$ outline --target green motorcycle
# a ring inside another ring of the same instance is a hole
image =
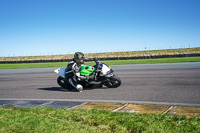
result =
[[[80,79],[79,78],[75,76],[76,80],[85,88],[96,87],[94,86],[102,87],[103,85],[109,88],[116,88],[120,86],[121,84],[121,79],[117,76],[113,74],[113,71],[110,66],[106,64],[99,61],[100,60],[95,59],[95,61],[96,65],[92,66],[84,65],[81,66],[80,70],[80,74],[81,76],[85,76],[85,78],[84,80]],[[65,71],[66,67],[61,68],[57,69],[53,72],[56,72],[59,76],[57,79],[57,83],[62,87],[68,89],[74,88],[68,83],[69,82],[64,80],[65,78]]]

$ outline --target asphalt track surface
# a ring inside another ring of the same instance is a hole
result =
[[[122,81],[122,85],[117,88],[94,88],[90,89],[86,88],[82,93],[70,91],[66,91],[66,90],[58,86],[56,81],[57,75],[52,71],[56,68],[48,68],[26,69],[18,69],[6,70],[0,69],[0,100],[42,100],[65,101],[72,101],[77,102],[81,101],[108,102],[133,103],[161,104],[172,105],[179,105],[196,106],[200,107],[200,61],[195,63],[173,63],[155,64],[133,65],[119,65],[111,66],[114,70],[114,74],[120,77]]]

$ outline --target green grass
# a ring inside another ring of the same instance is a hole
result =
[[[11,64],[0,64],[0,69],[14,69],[29,68],[39,68],[54,67],[65,67],[67,66],[67,62],[54,62],[50,63],[25,63]]]
[[[45,107],[23,108],[8,108],[0,107],[0,132],[5,133],[21,133],[25,132],[44,133],[65,133],[63,132],[72,133],[103,133],[101,132],[109,133],[113,132],[120,133],[138,133],[142,132],[147,133],[151,132],[160,133],[173,133],[177,132],[186,133],[190,132],[196,133],[200,132],[200,119],[195,117],[188,119],[183,116],[174,116],[167,114],[164,115],[160,114],[146,114],[126,113],[114,112],[102,110],[95,109],[91,110],[83,110],[79,109],[69,110],[63,108],[57,109],[49,108]]]
[[[200,57],[180,57],[178,58],[167,58],[151,59],[146,59],[130,60],[119,60],[107,61],[103,61],[103,62],[108,64],[111,65],[115,65],[130,64],[147,64],[162,63],[171,63],[186,62],[200,62]]]
[[[177,58],[169,58],[151,59],[147,59],[129,60],[109,60],[101,61],[109,65],[115,65],[132,64],[143,64],[160,63],[169,63],[186,62],[200,62],[200,57],[181,57]],[[50,63],[28,63],[10,64],[0,64],[0,69],[13,69],[30,68],[38,68],[55,67],[65,67],[67,66],[67,62],[54,62]],[[87,65],[94,65],[94,62],[86,62]]]

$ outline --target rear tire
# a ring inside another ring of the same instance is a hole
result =
[[[121,79],[117,76],[114,75],[113,77],[107,79],[107,81],[103,84],[109,88],[116,88],[120,86],[121,84]]]
[[[70,84],[65,82],[63,77],[59,76],[57,79],[57,81],[58,85],[62,87],[63,88],[67,89],[68,90],[72,90],[73,88]]]

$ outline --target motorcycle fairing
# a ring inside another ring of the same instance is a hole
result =
[[[80,75],[85,76],[90,76],[95,70],[95,68],[91,66],[83,65],[82,64],[80,71]]]
[[[64,78],[65,78],[65,71],[66,67],[60,67],[62,68],[55,69],[54,72],[56,73],[60,76]]]

